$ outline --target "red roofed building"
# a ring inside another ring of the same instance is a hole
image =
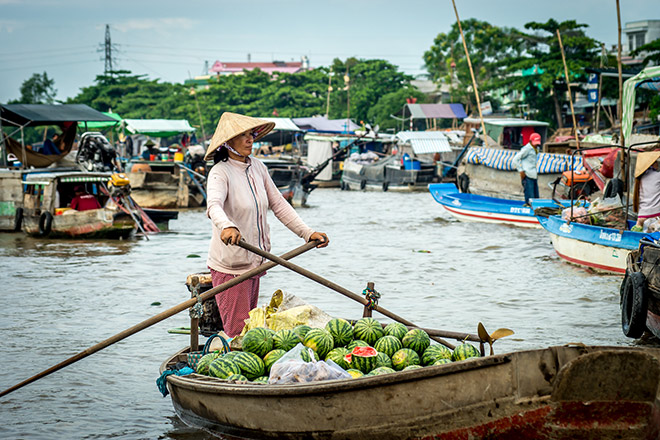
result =
[[[218,75],[223,75],[242,74],[244,70],[253,70],[258,68],[264,72],[271,74],[275,72],[290,73],[297,73],[302,71],[309,70],[309,62],[306,56],[304,56],[301,62],[286,62],[282,61],[264,62],[226,62],[216,61],[211,68],[209,73],[214,73]]]

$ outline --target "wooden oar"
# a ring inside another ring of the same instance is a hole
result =
[[[301,267],[284,260],[281,258],[249,244],[242,239],[238,244],[242,248],[261,256],[302,275],[325,286],[366,306],[370,301],[324,278]],[[407,326],[419,328],[417,325],[377,305],[372,309]],[[453,350],[455,346],[438,336],[429,336],[434,340]]]
[[[193,306],[198,302],[198,298],[194,297],[186,301],[121,332],[41,372],[1,392],[0,397],[10,393],[26,385],[99,351],[142,330]],[[259,274],[276,266],[278,263],[270,262],[264,264],[203,293],[199,297],[199,301],[207,300],[216,294],[236,285],[247,279]],[[279,257],[283,261],[299,255],[317,246],[319,241],[311,241]]]

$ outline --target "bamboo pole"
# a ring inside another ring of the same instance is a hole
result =
[[[618,32],[617,66],[618,68],[619,96],[617,108],[617,117],[619,122],[620,144],[625,149],[625,139],[622,127],[622,116],[623,94],[622,62],[621,27],[621,22],[620,5],[619,0],[616,1]],[[630,184],[629,173],[630,175],[630,159],[629,154],[622,154],[622,166],[625,171],[624,184],[627,190],[626,193],[629,194]],[[626,221],[627,219],[628,209],[626,209]],[[632,110],[634,117],[634,107]],[[629,197],[627,197],[628,201],[629,203]]]
[[[556,31],[561,52],[564,70],[568,91],[568,95],[571,112],[572,116],[572,120],[576,141],[577,149],[580,149],[580,143],[573,103],[571,90],[570,85],[570,80],[564,50],[560,32],[558,28]]]
[[[366,306],[369,302],[364,298],[314,273],[263,250],[257,247],[251,245],[242,240],[237,245],[247,250],[261,256],[302,275],[327,287],[349,298]],[[417,325],[377,305],[372,309],[382,314],[407,326],[419,328]],[[431,338],[451,349],[456,347],[438,336],[433,335]],[[439,336],[442,331],[438,331]]]
[[[488,146],[487,135],[485,127],[477,85],[471,61],[463,31],[456,5],[455,0],[452,0],[452,2],[461,36],[464,49],[466,56],[471,77],[476,100],[478,110],[482,129],[483,135],[484,146]]]
[[[49,368],[1,392],[0,397],[10,393],[26,385],[63,368],[101,350],[132,335],[172,316],[195,305],[199,301],[203,301],[248,279],[272,268],[278,264],[270,262],[264,264],[203,293],[198,298],[192,298],[182,303],[129,328]],[[285,261],[301,254],[317,246],[319,241],[311,241],[277,258]]]

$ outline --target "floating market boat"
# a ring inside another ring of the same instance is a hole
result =
[[[658,389],[660,381],[660,350],[620,347],[563,346],[491,356],[371,377],[285,385],[234,383],[202,375],[167,376],[167,385],[176,412],[186,424],[216,433],[252,438],[293,439],[461,439],[478,438],[501,439],[559,439],[578,438],[657,439],[660,434]],[[168,358],[161,366],[161,373],[186,359],[187,348]]]
[[[507,224],[525,227],[540,227],[539,222],[531,206],[525,206],[522,200],[510,200],[467,193],[461,193],[453,183],[428,184],[429,190],[436,201],[442,205],[451,215],[460,220]],[[534,208],[545,207],[556,208],[560,206],[558,202],[548,199],[534,199]]]
[[[128,211],[120,209],[113,201],[108,202],[110,196],[103,191],[107,182],[111,179],[113,173],[84,173],[77,171],[61,171],[45,172],[27,174],[24,181],[23,230],[29,235],[55,238],[60,237],[73,238],[92,237],[115,238],[127,238],[136,230],[136,216]],[[66,207],[74,197],[74,187],[83,185],[87,192],[97,198],[101,208],[79,211]]]
[[[595,226],[574,222],[568,222],[559,215],[551,215],[547,217],[538,217],[540,225],[549,232],[554,249],[561,258],[570,263],[590,268],[597,272],[619,274],[625,273],[627,256],[633,250],[638,249],[639,241],[647,234],[626,230],[622,231],[618,229],[601,226]]]

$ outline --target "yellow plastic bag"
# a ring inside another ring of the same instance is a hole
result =
[[[270,303],[266,306],[258,307],[249,312],[249,319],[245,320],[246,324],[241,332],[241,336],[245,334],[250,329],[258,327],[265,327],[276,331],[282,329],[290,329],[302,324],[322,328],[333,318],[317,307],[308,304],[294,295],[292,295],[278,290],[272,295]]]

